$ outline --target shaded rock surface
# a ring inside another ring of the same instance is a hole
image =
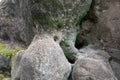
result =
[[[118,80],[120,79],[120,70],[119,72],[120,68],[120,62],[119,64],[120,60],[116,60],[114,59],[110,62],[112,67],[112,68],[115,73],[116,77],[117,75]]]
[[[0,54],[0,74],[3,74],[10,75],[11,63],[10,59],[7,57],[1,54],[3,53],[0,53]]]
[[[71,66],[70,63],[68,63],[67,59],[65,57],[63,52],[58,43],[54,42],[54,40],[48,36],[45,36],[45,39],[44,37],[32,43],[28,48],[28,49],[23,52],[20,52],[20,54],[16,55],[16,59],[14,65],[14,69],[12,73],[12,80],[67,80],[67,79],[69,75],[71,70]]]
[[[120,35],[119,37],[120,33],[120,26],[119,28],[120,22],[120,0],[100,0],[102,1],[93,0],[93,2],[90,10],[88,14],[81,23],[81,31],[80,36],[81,34],[82,39],[86,40],[90,43],[99,45],[101,48],[102,49],[106,50],[112,58],[114,62],[120,64],[120,56],[119,58],[120,54]],[[113,65],[111,62],[111,64],[113,68],[116,67],[120,67],[119,65]],[[117,69],[117,72],[116,70],[114,71],[117,75],[119,71],[120,73],[120,70]]]
[[[91,5],[92,1],[93,0],[51,0],[53,1],[45,0],[37,1],[39,0],[33,1],[33,5],[31,6],[32,14],[33,19],[37,29],[37,33],[40,34],[41,34],[42,30],[47,32],[54,36],[55,40],[58,42],[60,42],[60,46],[61,46],[65,54],[68,59],[75,60],[75,56],[78,52],[78,51],[74,46],[76,38],[77,33],[78,35],[79,29],[79,23],[81,20],[87,13]]]
[[[108,55],[109,54],[101,50],[96,50],[94,49],[90,46],[87,47],[80,50],[80,54],[78,59],[75,63],[73,67],[73,71],[72,74],[73,80],[117,80],[117,78],[115,76],[109,63],[109,60],[110,56]]]
[[[31,16],[30,4],[28,1],[29,0],[22,1],[24,0],[20,1],[22,0],[2,0],[0,3],[0,39],[3,39],[5,41],[10,41],[19,43],[25,45],[29,45],[32,40],[34,35],[33,28],[33,24]]]

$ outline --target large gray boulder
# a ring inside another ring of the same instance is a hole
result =
[[[54,41],[51,37],[47,36],[46,36],[44,37],[43,37],[38,40],[37,40],[30,45],[27,50],[20,52],[16,55],[16,59],[14,60],[15,62],[13,67],[12,76],[12,80],[67,80],[67,79],[69,76],[71,70],[71,66],[70,64],[65,57],[63,52],[58,43],[54,42]]]
[[[109,63],[109,60],[110,56],[105,52],[101,50],[96,50],[92,48],[91,49],[89,45],[88,47],[81,49],[80,52],[81,52],[78,59],[75,63],[73,67],[73,69],[72,76],[73,80],[117,80],[117,79],[114,74]]]

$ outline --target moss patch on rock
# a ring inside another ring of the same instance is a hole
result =
[[[7,49],[6,44],[0,43],[0,53],[7,57],[11,59],[12,57],[16,55],[16,53],[20,50],[17,48],[13,48],[15,47],[9,48],[8,47]]]
[[[3,80],[5,78],[10,78],[10,76],[4,74],[0,74],[0,80]]]

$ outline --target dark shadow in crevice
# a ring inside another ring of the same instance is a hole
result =
[[[10,39],[7,33],[4,33],[1,37],[3,40],[7,41],[11,40]]]
[[[81,24],[84,23],[86,21],[87,21],[92,24],[94,24],[98,23],[98,19],[95,13],[94,8],[95,4],[94,0],[93,1],[89,10],[85,17],[81,20],[80,25],[80,33],[77,35],[75,43],[75,47],[78,49],[80,49],[88,45],[89,43],[90,45],[90,40],[89,39],[91,36],[88,37],[87,34],[88,36],[91,32],[91,29],[90,31],[91,28],[89,29],[90,24],[89,27],[87,24],[88,29],[84,29],[84,27],[87,27]]]
[[[76,38],[75,44],[75,48],[80,49],[88,45],[89,44],[87,40],[82,37],[81,34],[78,34]]]
[[[81,23],[84,21],[88,20],[92,22],[93,23],[97,23],[98,22],[98,18],[96,14],[95,13],[95,1],[93,0],[90,8],[86,16],[82,19]]]
[[[73,80],[72,75],[73,70],[73,66],[72,66],[70,74],[68,78],[68,80]]]
[[[69,63],[74,64],[76,60],[77,59],[71,59],[67,58],[67,55],[66,57],[69,62]]]

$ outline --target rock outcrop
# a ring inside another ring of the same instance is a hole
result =
[[[120,33],[120,26],[119,28],[120,22],[120,1],[118,0],[100,0],[102,1],[93,0],[93,2],[90,10],[88,14],[84,19],[82,23],[81,21],[81,25],[82,31],[81,29],[81,34],[80,34],[83,39],[88,41],[90,43],[99,45],[102,49],[106,50],[112,58],[113,59],[111,64],[113,68],[114,69],[115,69],[114,73],[118,74],[119,70],[118,68],[116,69],[113,67],[120,67],[119,65],[112,65],[113,61],[115,61],[115,63],[120,64],[120,56],[119,58],[120,54],[120,35],[119,37]],[[118,77],[120,80],[120,75]]]
[[[25,45],[25,46],[30,44],[34,36],[33,25],[32,19],[31,17],[30,2],[29,4],[28,0],[23,1],[25,0],[20,1],[22,0],[2,0],[0,3],[0,39],[3,39],[5,41],[17,42],[17,43]]]
[[[45,38],[42,38],[32,43],[28,48],[28,49],[24,51],[19,53],[16,57],[14,65],[14,69],[12,75],[12,80],[67,80],[71,71],[71,66],[70,64],[65,57],[63,52],[61,48],[58,43],[54,42],[54,40],[48,36],[45,36]]]
[[[0,3],[0,43],[6,41],[10,42],[11,45],[17,43],[17,45],[21,44],[27,46],[26,50],[18,52],[14,59],[12,57],[12,68],[9,63],[4,62],[11,61],[4,56],[0,54],[0,69],[6,68],[10,66],[12,70],[11,75],[12,73],[12,80],[115,80],[120,79],[120,41],[120,27],[119,29],[120,21],[120,0],[2,0]],[[96,45],[98,46],[92,46],[84,47],[90,44]],[[5,47],[5,50],[1,49],[3,52],[11,47]],[[0,73],[7,72],[0,70]],[[11,57],[13,55],[4,54]],[[72,69],[70,63],[72,63],[73,67]],[[0,79],[2,79],[5,77],[1,77]],[[15,52],[11,52],[11,54],[13,53]]]

